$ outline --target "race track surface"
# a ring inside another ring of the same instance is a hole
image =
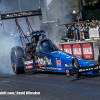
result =
[[[1,74],[0,75],[0,92],[3,91],[11,92],[12,91],[20,91],[18,92],[25,91],[36,91],[40,92],[40,95],[0,95],[0,100],[34,100],[100,100],[100,76],[96,76],[96,77],[89,76],[87,77],[83,76],[79,79],[75,79],[74,76],[70,77],[70,78],[68,77],[64,74],[53,73],[43,72],[41,72],[36,73],[28,73],[20,75]]]
[[[79,79],[75,79],[74,75],[73,77],[72,75],[70,78],[65,75],[67,74],[44,72],[32,73],[28,73],[17,75],[14,74],[12,70],[11,64],[10,63],[10,59],[0,59],[0,93],[6,91],[7,93],[10,92],[14,92],[15,94],[15,91],[21,92],[23,91],[40,92],[40,95],[20,95],[17,94],[13,95],[4,95],[0,94],[0,100],[100,100],[100,75],[93,77],[94,76],[89,76],[87,77],[83,76]]]

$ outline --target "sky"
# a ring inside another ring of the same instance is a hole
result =
[[[47,5],[49,5],[52,0],[47,0]]]

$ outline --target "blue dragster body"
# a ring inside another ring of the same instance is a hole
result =
[[[88,66],[95,65],[95,63],[82,59],[66,52],[64,52],[60,50],[56,47],[55,46],[51,41],[44,41],[39,47],[38,45],[38,50],[36,52],[37,56],[38,54],[37,62],[37,66],[46,71],[59,72],[66,72],[65,68],[66,69],[71,69],[72,67],[72,60],[73,58],[77,58],[79,62],[81,68],[82,67]],[[85,73],[91,74],[95,73],[93,72],[95,71],[90,71]],[[46,44],[45,48],[44,45],[42,44],[46,43]]]

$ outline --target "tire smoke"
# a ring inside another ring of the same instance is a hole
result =
[[[12,47],[18,45],[18,44],[15,40],[10,37],[5,37],[1,39],[0,48],[1,46],[0,51],[0,73],[5,74],[14,74],[11,66],[10,54],[11,50]]]

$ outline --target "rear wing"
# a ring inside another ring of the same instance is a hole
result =
[[[7,20],[11,19],[15,19],[15,21],[18,31],[22,45],[23,47],[25,44],[27,38],[28,42],[30,42],[27,35],[24,33],[19,24],[17,18],[20,18],[25,17],[26,22],[27,24],[27,28],[30,34],[31,39],[31,43],[33,39],[32,38],[32,33],[34,33],[34,32],[31,26],[30,22],[29,22],[27,17],[34,16],[39,16],[40,20],[42,20],[42,11],[40,7],[39,9],[35,10],[24,11],[20,12],[16,12],[3,14],[0,14],[0,27],[2,24],[2,20],[6,20],[9,19]]]
[[[42,14],[42,13],[41,9],[36,9],[38,10],[32,10],[19,12],[9,13],[4,14],[0,14],[0,20],[3,20],[17,18],[25,17],[34,16],[40,16],[41,18]]]

